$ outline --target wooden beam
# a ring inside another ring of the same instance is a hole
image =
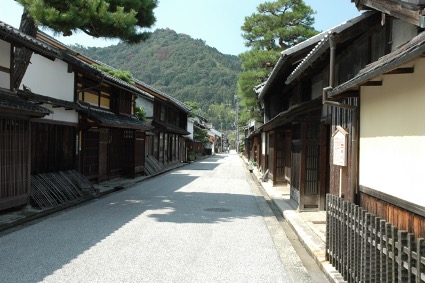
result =
[[[10,68],[5,68],[7,67],[0,66],[0,70],[1,72],[10,73]]]
[[[406,209],[406,210],[421,216],[425,218],[425,209],[424,207],[414,203],[404,200],[392,195],[373,189],[365,186],[359,185],[359,188],[360,192],[364,193],[380,200],[382,200],[396,206]]]
[[[408,22],[417,26],[419,26],[419,22],[420,8],[415,5],[410,5],[410,6],[406,3],[402,5],[398,2],[394,0],[359,0],[360,4],[377,10],[385,13],[389,15],[400,19]]]
[[[368,81],[362,84],[360,85],[363,86],[382,86],[382,81]]]
[[[386,74],[403,74],[414,73],[414,67],[406,67],[404,68],[398,68],[385,73]]]
[[[337,96],[335,97],[342,98],[355,98],[359,97],[359,91],[358,89],[356,90],[349,90],[340,94]]]

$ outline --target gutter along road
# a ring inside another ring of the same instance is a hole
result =
[[[224,154],[210,157],[137,184],[132,187],[57,213],[0,237],[0,282],[291,282],[322,282],[317,277],[313,280],[294,249],[253,179],[237,154]]]

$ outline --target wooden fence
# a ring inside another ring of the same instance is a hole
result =
[[[326,248],[327,260],[339,271],[346,281],[351,282],[425,282],[425,239],[415,239],[414,235],[405,231],[399,230],[394,226],[359,207],[336,196],[328,194],[326,198],[327,217]]]

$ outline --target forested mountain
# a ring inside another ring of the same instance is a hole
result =
[[[177,33],[170,29],[157,29],[147,41],[133,45],[121,43],[112,46],[100,48],[96,47],[71,46],[72,49],[94,59],[98,60],[118,69],[130,71],[134,77],[182,101],[195,101],[209,118],[216,121],[218,115],[211,109],[211,105],[224,105],[230,111],[236,92],[238,75],[241,71],[241,63],[237,56],[221,54],[217,49],[207,46],[203,40],[194,39],[187,35]],[[230,121],[221,121],[222,124]]]

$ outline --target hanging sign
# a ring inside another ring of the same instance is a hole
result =
[[[343,128],[339,126],[338,125],[336,130],[333,134],[333,163],[334,165],[343,166],[347,166],[347,142],[348,132],[343,129]]]

